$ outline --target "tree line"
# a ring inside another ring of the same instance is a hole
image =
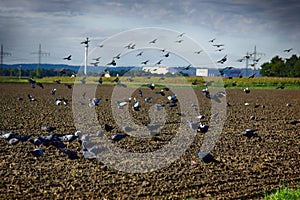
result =
[[[270,62],[265,63],[261,65],[261,70],[260,72],[262,76],[279,77],[300,77],[300,57],[297,57],[297,55],[293,55],[289,58],[284,59],[277,56],[273,57]]]

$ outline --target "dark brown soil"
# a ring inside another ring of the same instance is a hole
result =
[[[63,154],[53,147],[45,147],[45,154],[37,159],[29,153],[35,147],[29,142],[20,143],[10,147],[5,140],[0,139],[0,199],[136,199],[182,199],[186,198],[199,199],[209,198],[218,199],[258,199],[274,189],[280,187],[281,181],[290,188],[300,187],[300,124],[292,125],[289,120],[300,120],[300,90],[251,90],[250,94],[246,94],[240,89],[229,89],[227,93],[227,101],[231,106],[227,107],[227,118],[220,138],[211,153],[219,162],[207,163],[201,162],[196,153],[201,145],[204,135],[199,133],[190,147],[181,157],[166,168],[147,173],[126,173],[106,166],[98,160],[87,161],[80,153],[80,145],[76,142],[72,143],[69,148],[77,151],[81,158],[73,160],[67,159]],[[74,134],[76,130],[74,125],[71,101],[67,106],[54,106],[54,99],[59,97],[72,98],[72,90],[63,85],[49,84],[44,84],[45,90],[38,87],[34,89],[28,84],[17,84],[1,83],[0,88],[0,131],[10,131],[22,134],[31,134],[35,136],[48,134],[41,130],[42,126],[49,125],[57,127],[56,133]],[[173,138],[181,118],[177,115],[172,116],[172,112],[179,112],[178,108],[168,109],[167,125],[161,130],[161,135],[154,139],[143,139],[128,137],[114,144],[133,152],[149,152],[160,148]],[[102,126],[106,123],[114,126],[113,119],[110,109],[110,101],[112,86],[99,86],[96,96],[103,98],[96,110]],[[209,116],[209,100],[205,98],[199,89],[194,90],[199,98],[200,112]],[[143,104],[141,110],[137,112],[131,112],[136,123],[145,124],[150,123],[149,116],[140,114],[146,112]],[[248,128],[257,129],[257,137],[249,138],[242,136],[242,132]],[[37,98],[37,102],[28,102],[27,93]],[[50,94],[50,89],[56,87],[58,92],[54,96]],[[151,90],[146,87],[143,91],[145,96],[150,95]],[[254,108],[253,103],[266,106]],[[249,120],[251,115],[255,115],[255,120]],[[111,133],[120,132],[116,127]],[[249,102],[251,106],[245,106],[244,102]],[[287,107],[285,103],[290,103],[292,107]],[[158,97],[152,101],[161,101]],[[18,97],[25,98],[19,102]],[[207,118],[204,122],[209,123]]]

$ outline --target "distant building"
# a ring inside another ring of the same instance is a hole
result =
[[[196,76],[207,77],[208,75],[208,69],[196,69]]]
[[[146,66],[148,67],[143,67],[142,69],[143,71],[148,72],[154,74],[165,74],[169,72],[170,72],[170,71],[169,67],[163,66]]]

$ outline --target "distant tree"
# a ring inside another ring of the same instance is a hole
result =
[[[262,76],[284,77],[299,77],[300,75],[300,66],[299,68],[300,62],[300,58],[295,55],[292,55],[291,57],[284,60],[278,56],[273,57],[270,62],[265,63],[261,65],[261,70],[260,72]]]

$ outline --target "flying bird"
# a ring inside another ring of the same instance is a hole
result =
[[[174,42],[178,43],[182,43],[183,42],[182,38],[181,40],[177,40]]]
[[[227,61],[227,55],[226,55],[220,60],[216,62],[222,64]]]
[[[209,40],[209,42],[213,43],[216,39],[217,38],[212,38],[214,39]]]
[[[117,55],[112,58],[114,59],[120,59],[120,57],[121,53],[117,54]]]
[[[142,56],[143,52],[142,50],[141,52],[136,55],[137,56]]]
[[[88,38],[88,37],[83,41],[82,40],[81,44],[86,44],[87,46],[90,41]]]
[[[151,60],[147,60],[142,62],[140,63],[145,65]]]
[[[218,48],[224,46],[224,44],[214,44],[216,45],[212,45]]]
[[[293,50],[293,48],[288,48],[290,49],[285,49],[284,52],[289,52]]]
[[[92,59],[98,62],[99,61],[101,57],[96,57],[98,58],[94,58]]]
[[[65,60],[71,60],[72,55],[69,55],[69,56],[62,58]]]
[[[182,33],[177,36],[177,37],[181,37],[186,33]]]
[[[152,44],[156,43],[157,39],[154,39],[148,43]]]
[[[116,63],[114,59],[110,62],[106,64],[109,65],[116,66]]]
[[[99,62],[99,61],[90,63],[91,65],[98,66]]]
[[[154,64],[156,65],[160,65],[163,60],[162,59],[160,60],[159,61]]]
[[[203,50],[201,50],[193,52],[196,54],[201,54],[199,53],[203,52]]]

